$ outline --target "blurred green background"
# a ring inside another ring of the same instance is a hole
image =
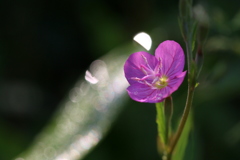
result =
[[[153,39],[152,54],[159,43],[165,40],[170,39],[177,41],[185,48],[178,25],[178,0],[168,1],[158,0],[141,1],[133,0],[127,1],[93,0],[89,1],[83,0],[55,1],[51,0],[33,1],[28,0],[16,1],[1,0],[0,5],[0,15],[1,19],[0,32],[0,160],[11,160],[30,146],[34,138],[50,120],[54,112],[58,109],[58,105],[67,94],[79,77],[84,75],[91,62],[106,54],[111,50],[124,44],[131,43],[134,35],[141,31],[149,33]],[[210,160],[240,159],[240,110],[239,106],[240,100],[240,11],[239,7],[240,2],[236,1],[199,0],[194,1],[194,5],[200,5],[204,7],[209,17],[210,31],[204,50],[205,63],[199,79],[200,84],[196,91],[193,107],[194,125],[185,159],[204,160]],[[134,160],[159,159],[156,149],[156,138],[157,132],[155,120],[155,106],[151,104],[145,104],[134,102],[130,98],[105,137],[83,160],[116,160],[125,159]],[[179,90],[173,94],[176,120],[181,115],[186,93],[186,81]]]

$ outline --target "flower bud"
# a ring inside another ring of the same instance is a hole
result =
[[[199,24],[198,29],[197,36],[197,40],[200,46],[201,44],[201,47],[204,43],[207,37],[209,28],[207,24]]]

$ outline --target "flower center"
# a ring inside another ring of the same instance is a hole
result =
[[[160,78],[159,79],[157,82],[155,82],[154,86],[159,89],[161,89],[167,86],[168,84],[168,77],[167,76],[163,76]]]

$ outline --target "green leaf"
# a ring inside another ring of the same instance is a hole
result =
[[[16,158],[17,159],[32,160],[58,160],[62,159],[73,160],[78,160],[83,158],[91,149],[97,145],[104,136],[122,108],[124,103],[128,98],[126,93],[126,89],[128,85],[123,73],[123,65],[128,56],[132,53],[140,50],[140,48],[135,46],[131,45],[122,46],[112,51],[107,55],[93,62],[90,67],[86,72],[85,76],[81,76],[66,98],[60,105],[59,109],[52,119],[47,127],[38,135],[33,143],[27,151]]]
[[[193,41],[189,44],[192,44],[192,53],[194,51],[196,42],[197,29],[198,25],[197,21],[193,20],[192,24],[191,35],[191,41]]]
[[[191,131],[192,125],[192,114],[191,111],[188,117],[187,121],[184,127],[183,131],[179,140],[176,146],[174,153],[172,157],[172,160],[184,160],[185,151],[188,143],[189,137]]]

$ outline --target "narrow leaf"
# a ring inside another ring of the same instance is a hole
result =
[[[184,160],[185,151],[188,143],[189,137],[190,132],[192,127],[192,114],[191,111],[189,115],[186,123],[180,138],[178,142],[172,157],[172,160]]]

